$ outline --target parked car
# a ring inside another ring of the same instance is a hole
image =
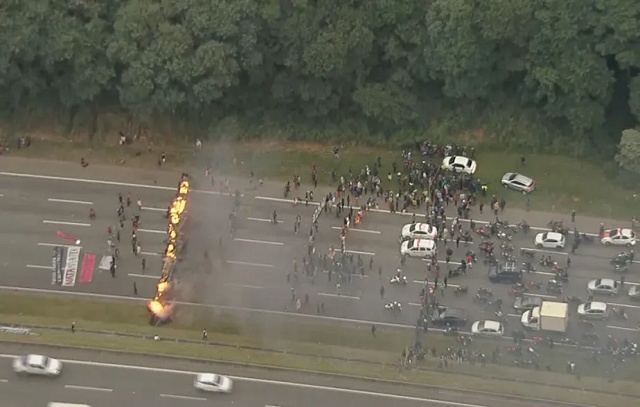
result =
[[[467,319],[465,310],[457,308],[453,308],[444,306],[440,306],[432,312],[430,316],[430,320],[433,325],[440,326],[445,326],[460,327],[466,325]]]
[[[434,256],[437,252],[437,248],[434,240],[428,239],[414,239],[403,242],[400,247],[400,252],[402,256],[413,257],[426,258],[430,258]]]
[[[602,244],[607,245],[626,246],[628,247],[635,246],[636,242],[636,236],[634,231],[630,229],[624,228],[618,228],[605,231],[600,240]]]
[[[516,311],[520,312],[524,312],[526,311],[542,305],[543,300],[541,297],[524,295],[516,298],[514,302],[513,307]]]
[[[233,384],[231,379],[225,376],[217,374],[209,373],[200,373],[195,376],[194,382],[194,387],[199,390],[209,392],[230,393],[233,387]]]
[[[586,303],[580,304],[577,309],[577,313],[583,318],[590,319],[607,319],[609,311],[607,303],[602,302],[592,301]]]
[[[483,320],[474,322],[471,329],[471,333],[476,336],[499,337],[504,334],[504,327],[501,323],[497,321],[487,320]]]
[[[502,264],[498,264],[490,265],[489,268],[488,277],[490,281],[498,283],[502,282],[511,283],[516,283],[522,281],[522,270],[513,262]]]
[[[420,239],[436,239],[438,232],[437,228],[426,223],[414,223],[410,224],[404,225],[401,231],[401,240]]]
[[[471,175],[475,173],[477,168],[477,165],[475,161],[466,157],[462,156],[449,156],[444,158],[442,165],[443,169],[455,172],[465,173]]]
[[[30,355],[21,356],[14,359],[13,364],[13,369],[16,373],[21,374],[47,376],[57,376],[61,374],[62,370],[62,362],[56,359],[41,355],[29,354]]]
[[[503,175],[501,182],[505,188],[514,190],[525,194],[533,191],[535,187],[535,181],[532,179],[524,175],[518,173],[508,172]]]
[[[609,278],[604,278],[600,279],[595,279],[588,282],[587,287],[587,291],[592,294],[596,294],[613,295],[617,294],[619,289],[619,285],[617,281],[613,279]]]
[[[565,236],[559,233],[555,232],[544,232],[536,235],[534,242],[537,248],[558,249],[564,249],[566,242]]]

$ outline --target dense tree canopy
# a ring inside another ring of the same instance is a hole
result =
[[[186,2],[171,0],[3,0],[0,4],[0,101],[7,112],[44,100],[61,105],[71,112],[80,107],[118,105],[134,116],[143,117],[163,113],[213,120],[232,114],[257,117],[276,114],[316,121],[360,120],[377,129],[418,128],[461,106],[472,112],[509,106],[532,112],[576,139],[592,140],[609,127],[612,110],[628,124],[640,121],[640,0],[194,0]]]

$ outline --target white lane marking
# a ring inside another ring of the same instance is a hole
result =
[[[250,285],[242,284],[228,283],[227,283],[223,285],[227,287],[241,288],[256,289],[264,289],[264,287],[260,286]]]
[[[262,218],[248,217],[247,216],[247,220],[254,221],[262,222],[267,223],[273,223],[273,219]],[[279,218],[277,223],[280,224],[284,223],[285,222],[281,220]]]
[[[4,197],[4,195],[2,194],[0,194],[0,197]]]
[[[264,384],[294,388],[315,390],[365,396],[384,398],[385,399],[410,401],[445,405],[453,407],[487,407],[484,405],[473,404],[418,397],[395,394],[383,393],[379,392],[320,385],[264,379],[242,376],[228,376],[233,380],[241,382]],[[193,376],[200,372],[132,365],[116,364],[78,360],[62,359],[61,362],[72,365],[76,365],[117,369],[122,369],[149,372]],[[10,359],[14,359],[20,355],[6,354],[0,354],[0,358]],[[415,330],[415,325],[410,327]]]
[[[160,230],[146,229],[137,229],[138,232],[147,233],[162,234],[166,235],[167,233],[167,231]]]
[[[350,250],[346,250],[347,253],[356,254],[366,255],[371,256],[375,256],[375,253],[371,252],[362,251]]]
[[[263,407],[282,407],[280,406],[267,404]]]
[[[539,271],[535,271],[531,273],[542,275],[549,276],[555,276],[555,273],[551,272],[543,272]]]
[[[8,383],[8,380],[6,379],[0,379],[0,383]]]
[[[453,265],[460,265],[463,263],[454,261],[449,261],[448,264]],[[433,261],[429,258],[422,258],[422,261],[429,262]],[[439,260],[436,262],[443,264],[447,264],[447,262],[443,260]]]
[[[45,224],[51,224],[60,225],[73,226],[90,227],[91,225],[92,224],[84,223],[71,222],[59,221],[43,220],[42,222]]]
[[[33,265],[28,264],[28,265],[24,266],[27,268],[38,269],[43,269],[52,270],[52,266],[50,264],[49,266]]]
[[[0,175],[23,178],[43,179],[46,180],[63,181],[103,185],[150,189],[172,191],[172,192],[176,191],[176,187],[169,187],[163,186],[121,182],[90,179],[76,178],[43,175],[23,173],[5,172],[0,172]],[[216,191],[196,190],[191,190],[193,192],[211,195],[230,196],[230,193],[224,193]]]
[[[612,329],[622,330],[627,331],[634,332],[638,332],[638,329],[636,328],[630,328],[626,327],[614,326],[607,325],[606,327]]]
[[[259,200],[271,201],[276,202],[292,203],[294,202],[294,198],[287,199],[283,198],[279,198],[260,196],[255,196],[254,199]],[[315,202],[309,201],[309,205],[319,206],[319,202]]]
[[[359,229],[360,228],[349,228],[349,232],[357,232],[373,234],[381,234],[381,232],[376,230]],[[332,229],[337,230],[342,230],[342,227],[334,226],[333,225]]]
[[[356,296],[352,296],[339,294],[323,293],[319,293],[316,295],[321,296],[329,297],[342,298],[357,300],[360,300],[360,297]]]
[[[96,391],[105,392],[113,392],[113,389],[96,387],[83,386],[73,385],[67,385],[63,386],[67,389],[82,390]]]
[[[160,397],[166,398],[170,398],[186,400],[201,401],[207,401],[207,399],[205,398],[189,396],[176,395],[168,394],[160,394]]]
[[[132,277],[143,278],[154,279],[158,279],[162,276],[156,275],[138,274],[133,273],[129,273],[128,276]]]
[[[532,293],[526,293],[527,296],[533,296],[537,297],[553,299],[558,298],[555,296],[542,294]]]
[[[569,253],[557,251],[541,249],[524,247],[520,249],[522,250],[533,251],[535,252],[551,254],[556,255],[562,255],[567,256],[570,254]]]
[[[151,252],[142,252],[139,254],[143,255],[150,256],[159,256],[162,254]]]
[[[408,305],[413,306],[423,307],[422,306],[422,304],[418,303],[414,303],[410,302],[412,303],[408,303]]]
[[[38,246],[51,247],[59,247],[74,248],[78,248],[78,247],[82,248],[82,246],[72,245],[59,244],[51,243],[37,243]]]
[[[506,316],[510,317],[521,318],[521,315],[519,314],[506,314]]]
[[[62,199],[48,198],[48,202],[65,203],[77,204],[86,205],[93,205],[93,202],[89,201],[71,200]]]
[[[413,280],[413,283],[424,285],[426,281],[422,280]],[[447,287],[450,288],[457,288],[461,287],[460,285],[452,284],[447,284]],[[429,282],[427,283],[429,286],[433,286],[434,284],[433,282]],[[442,286],[442,282],[438,285],[441,286]]]
[[[248,239],[238,238],[234,238],[234,241],[249,243],[263,244],[272,245],[283,246],[284,244],[285,243],[279,242],[268,241],[258,240]]]
[[[272,268],[274,267],[274,265],[268,264],[257,263],[238,261],[232,261],[228,260],[225,262],[229,264],[240,265],[249,266],[253,267]]]
[[[626,308],[640,309],[640,306],[628,304],[610,303],[608,304],[611,306]]]
[[[167,209],[153,207],[149,207],[143,206],[141,208],[142,210],[153,211],[163,212],[167,212]]]

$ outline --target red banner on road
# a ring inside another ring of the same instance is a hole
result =
[[[87,283],[92,281],[93,274],[93,270],[95,266],[96,260],[96,256],[93,254],[85,254],[83,258],[82,265],[79,282],[82,283]]]
[[[80,244],[82,242],[78,239],[70,235],[66,234],[59,230],[57,230],[56,233],[57,236],[67,241],[68,241],[72,242],[76,244]]]

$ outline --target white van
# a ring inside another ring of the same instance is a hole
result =
[[[430,239],[414,239],[403,242],[400,247],[400,252],[402,256],[412,257],[427,258],[431,258],[437,254],[437,249],[435,241]]]

